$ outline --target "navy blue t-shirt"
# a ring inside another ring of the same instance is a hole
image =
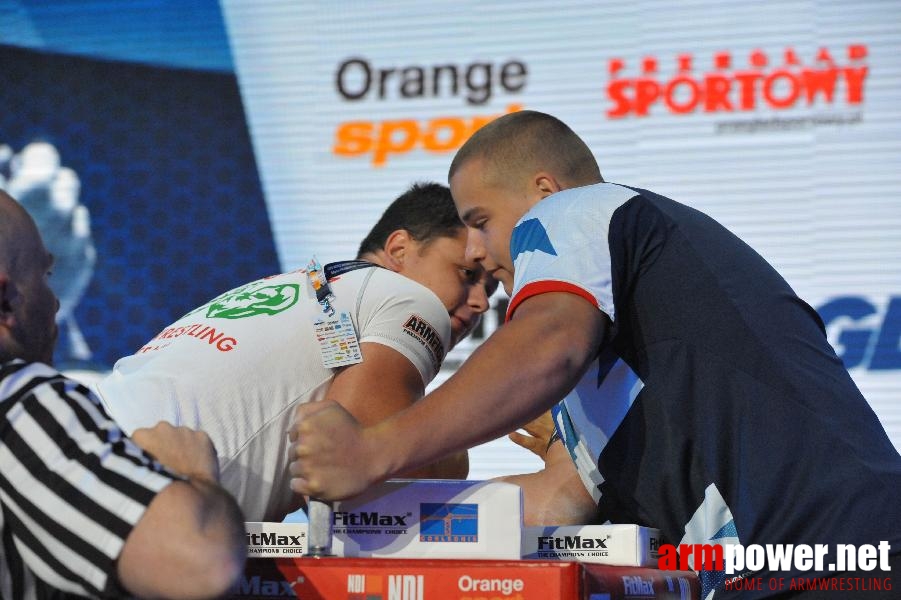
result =
[[[612,328],[596,365],[555,410],[555,419],[585,484],[598,502],[601,518],[658,527],[672,544],[830,544],[875,544],[886,539],[895,554],[901,549],[901,457],[828,342],[821,319],[759,254],[715,221],[701,212],[645,190],[605,183],[559,192],[541,201],[519,221],[510,240],[515,276],[508,319],[522,301],[536,294],[564,290],[584,297],[610,318]],[[705,594],[723,585],[724,573],[702,573]]]

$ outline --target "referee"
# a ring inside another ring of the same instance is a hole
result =
[[[164,424],[135,432],[132,440],[125,436],[87,389],[49,367],[56,338],[55,314],[59,303],[46,282],[53,264],[32,219],[15,200],[0,190],[0,599],[27,600],[69,594],[84,597],[125,597],[206,598],[222,595],[242,572],[245,554],[243,518],[234,500],[219,487],[216,454],[206,434]]]

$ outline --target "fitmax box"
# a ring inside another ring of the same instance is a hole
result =
[[[352,499],[335,503],[333,517],[333,551],[337,556],[352,557],[490,559],[520,559],[522,527],[522,496],[519,486],[503,482],[442,480],[389,480]]]
[[[657,529],[628,524],[615,525],[598,525],[543,527],[525,527],[522,536],[522,557],[532,559],[552,559],[621,566],[650,567],[658,567],[658,549],[661,542],[660,533]]]
[[[308,546],[307,535],[309,526],[305,523],[252,522],[246,522],[245,526],[248,557],[301,557],[307,550]]]

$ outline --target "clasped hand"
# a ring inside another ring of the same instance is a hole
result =
[[[295,416],[295,421],[289,432],[291,462],[289,466],[292,490],[297,493],[325,500],[337,500],[355,495],[363,491],[378,480],[375,460],[379,455],[378,448],[374,448],[367,430],[345,409],[333,399],[299,405]]]

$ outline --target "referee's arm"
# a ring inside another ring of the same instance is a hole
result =
[[[218,485],[218,464],[213,445],[205,433],[161,422],[153,428],[136,430],[131,438],[171,470],[187,477],[186,481],[175,481],[158,493],[127,538],[118,560],[117,573],[120,583],[130,592],[140,597],[158,597],[186,599],[216,597],[226,592],[243,570],[246,553],[243,517],[234,499]]]

